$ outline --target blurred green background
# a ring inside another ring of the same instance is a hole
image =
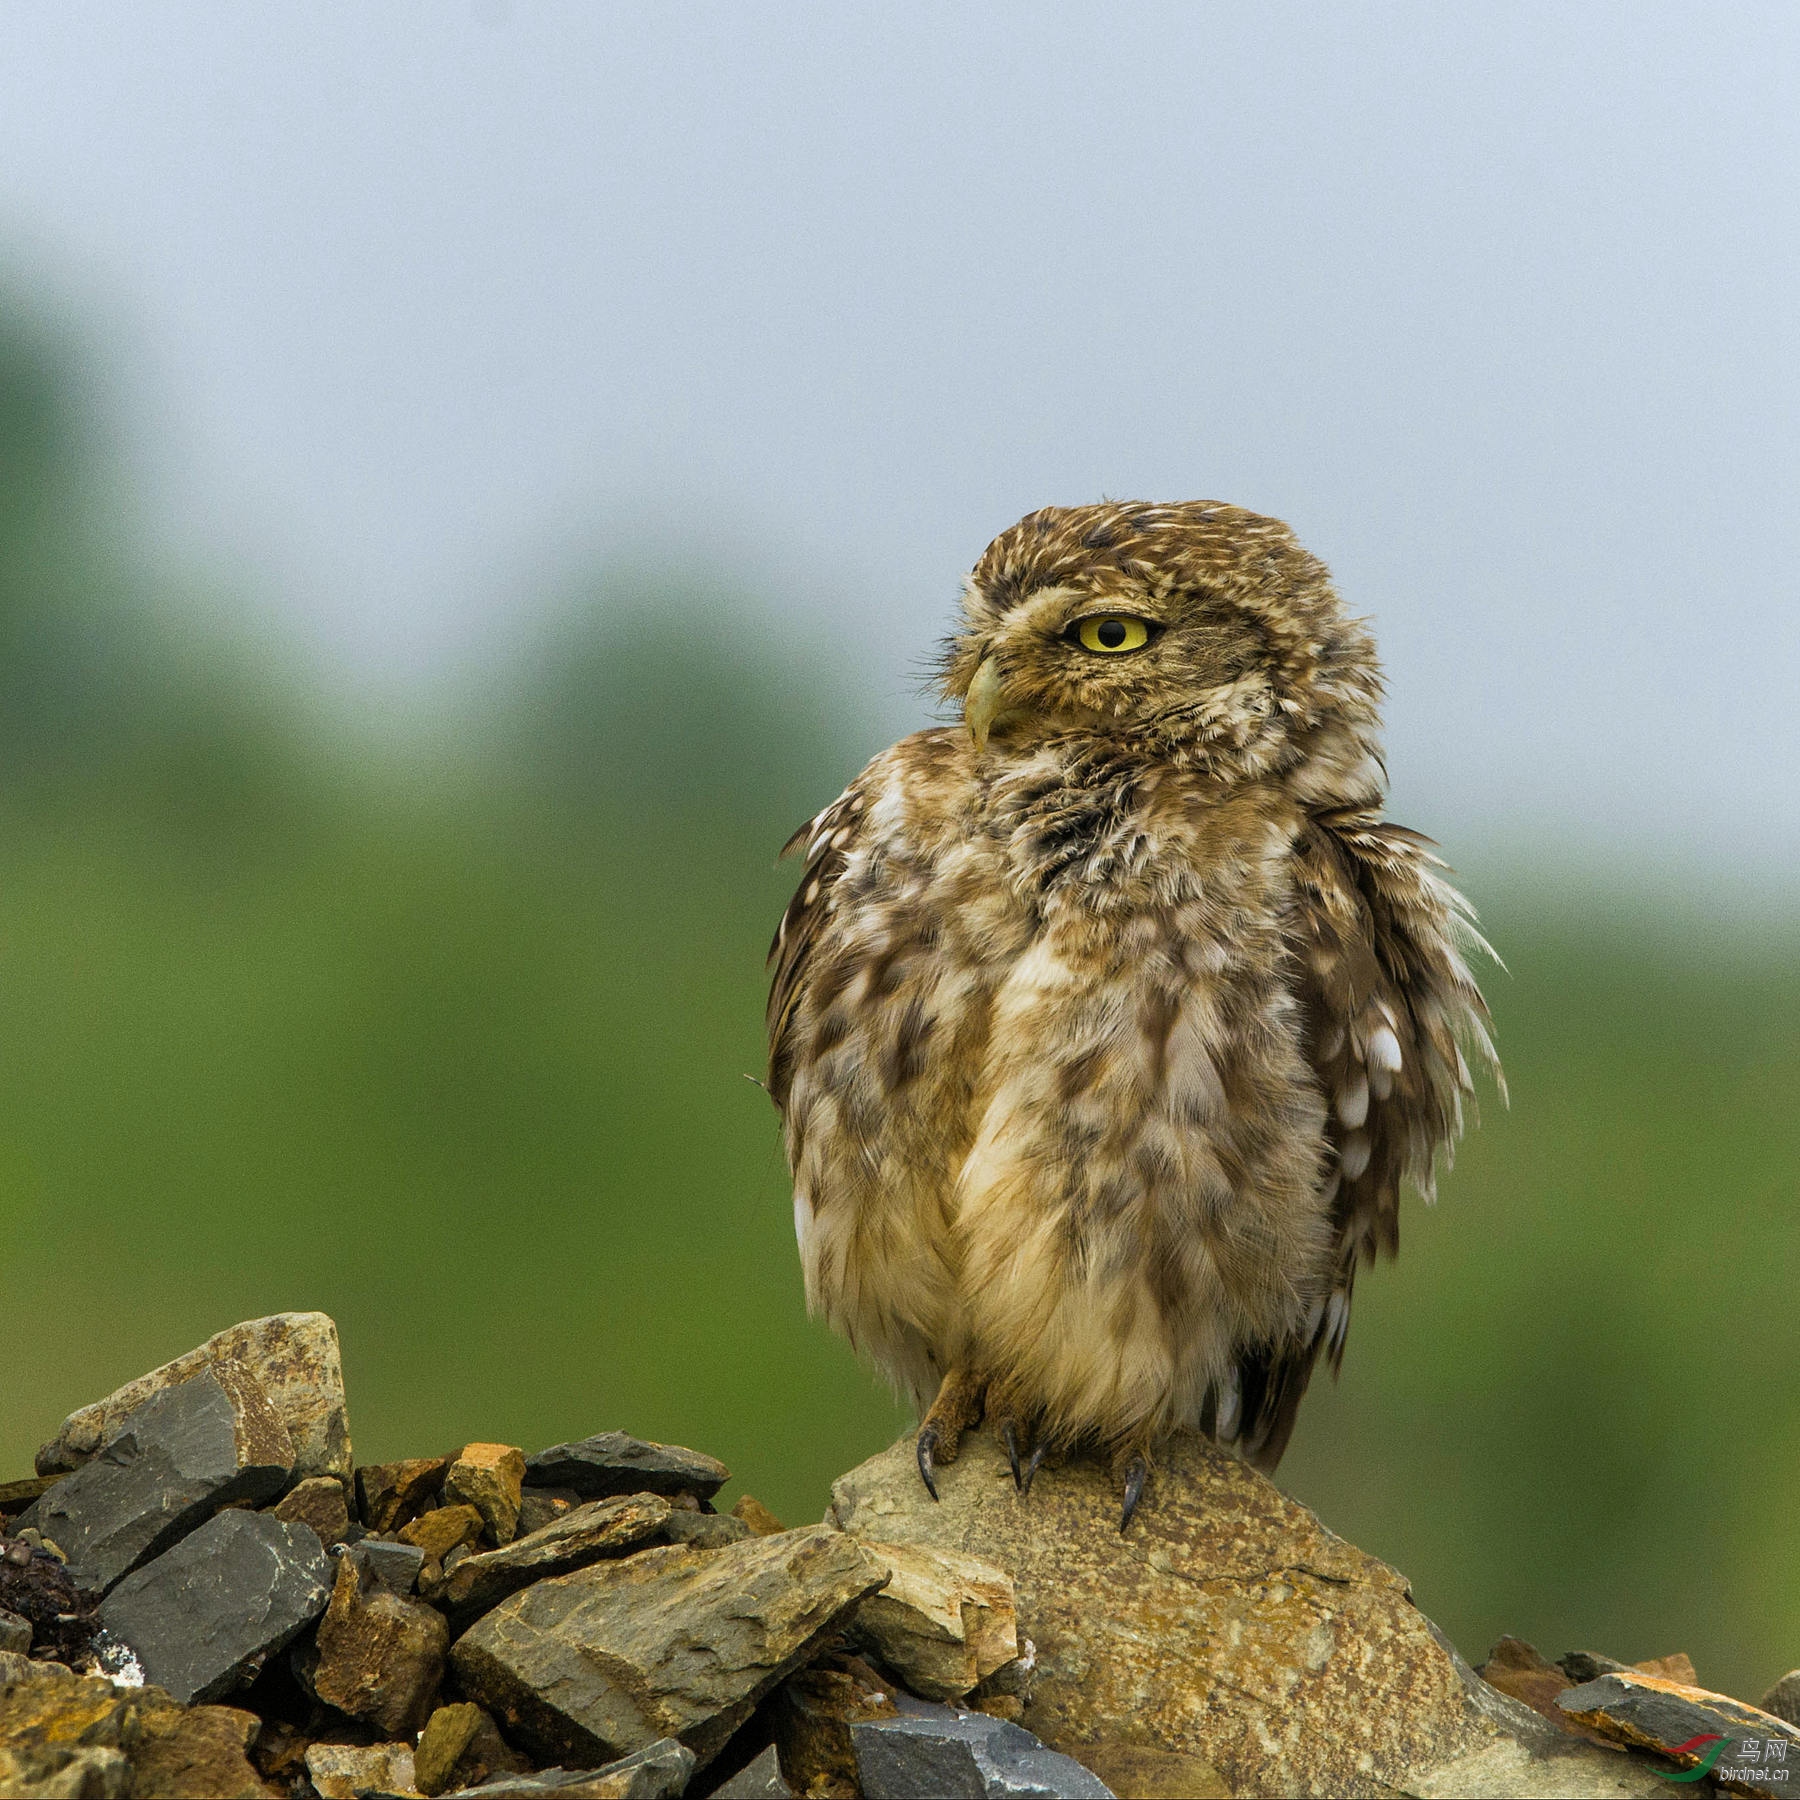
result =
[[[0,1476],[21,1473],[67,1411],[245,1316],[322,1307],[340,1322],[360,1459],[431,1453],[478,1435],[531,1447],[613,1426],[709,1449],[790,1522],[818,1517],[832,1479],[907,1423],[843,1347],[805,1320],[774,1114],[759,1088],[764,949],[787,889],[773,850],[868,755],[841,675],[765,632],[725,572],[608,565],[571,578],[540,628],[473,682],[379,732],[251,643],[227,595],[200,591],[143,549],[86,393],[81,356],[15,304],[0,319]],[[1420,1602],[1474,1660],[1500,1632],[1632,1659],[1685,1648],[1707,1681],[1750,1697],[1800,1658],[1800,1555],[1786,1475],[1800,1446],[1793,1170],[1800,1155],[1800,936],[1494,849],[1462,863],[1510,974],[1490,981],[1513,1107],[1490,1103],[1433,1210],[1410,1206],[1401,1265],[1364,1276],[1342,1385],[1319,1383],[1281,1478],[1339,1531],[1407,1572]]]

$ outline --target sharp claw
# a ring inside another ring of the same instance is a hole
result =
[[[1001,1434],[1007,1453],[1010,1466],[1016,1489],[1023,1492],[1025,1486],[1021,1467],[1014,1421],[1008,1417],[1001,1426]]]
[[[917,1467],[927,1491],[935,1503],[940,1499],[934,1476],[933,1453],[938,1443],[938,1435],[935,1427],[927,1426],[920,1429],[916,1445]]]
[[[1044,1444],[1038,1443],[1033,1449],[1025,1469],[1021,1490],[1022,1495],[1028,1496],[1035,1476],[1044,1459],[1046,1453]]]
[[[1144,1455],[1140,1453],[1133,1457],[1126,1474],[1124,1500],[1119,1529],[1122,1535],[1131,1522],[1140,1503],[1149,1473],[1149,1464]]]

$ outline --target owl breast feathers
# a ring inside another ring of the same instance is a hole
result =
[[[1380,672],[1369,634],[1345,613],[1324,569],[1279,521],[1218,503],[1045,508],[996,538],[975,568],[943,660],[944,693],[963,708],[961,725],[918,732],[882,754],[794,840],[806,868],[771,949],[770,1090],[782,1114],[808,1302],[921,1405],[952,1384],[1040,1444],[1141,1450],[1175,1428],[1206,1430],[1266,1469],[1280,1458],[1315,1361],[1341,1358],[1358,1265],[1396,1247],[1402,1181],[1431,1193],[1435,1158],[1460,1135],[1472,1057],[1498,1072],[1465,949],[1485,948],[1425,838],[1381,819]]]

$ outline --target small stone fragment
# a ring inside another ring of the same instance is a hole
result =
[[[423,1550],[417,1545],[366,1538],[354,1544],[348,1552],[370,1579],[398,1595],[406,1596],[415,1590],[425,1558]]]
[[[358,1467],[354,1477],[360,1521],[372,1532],[394,1531],[428,1509],[441,1488],[449,1463],[449,1458],[412,1459]]]
[[[526,1487],[522,1488],[520,1510],[516,1533],[520,1537],[530,1535],[582,1503],[581,1497],[570,1490]]]
[[[1564,1731],[1610,1749],[1617,1749],[1610,1739],[1575,1721],[1555,1704],[1558,1696],[1575,1684],[1562,1665],[1547,1662],[1533,1646],[1509,1635],[1498,1639],[1476,1673],[1489,1685],[1528,1706]]]
[[[37,1453],[37,1472],[46,1475],[79,1467],[115,1434],[122,1420],[155,1393],[179,1384],[214,1363],[239,1363],[255,1378],[291,1437],[295,1472],[301,1476],[327,1474],[350,1477],[352,1461],[336,1324],[324,1313],[289,1313],[241,1323],[219,1333],[202,1346],[121,1387],[105,1399],[69,1415],[56,1438]]]
[[[1800,1668],[1789,1672],[1778,1680],[1763,1697],[1760,1703],[1760,1709],[1793,1724],[1800,1725]]]
[[[1019,1654],[1012,1581],[1003,1571],[959,1552],[873,1541],[869,1548],[893,1570],[888,1583],[859,1607],[852,1633],[914,1693],[933,1700],[959,1699]]]
[[[443,1793],[450,1785],[456,1766],[468,1748],[484,1716],[478,1706],[466,1702],[437,1708],[431,1715],[421,1734],[414,1754],[415,1782],[422,1794],[431,1797]]]
[[[288,1643],[324,1610],[330,1593],[331,1567],[312,1530],[241,1509],[219,1513],[169,1550],[122,1580],[103,1601],[98,1618],[110,1635],[137,1655],[147,1679],[184,1704],[216,1700],[253,1680],[268,1658]]]
[[[463,1796],[479,1796],[479,1800],[539,1800],[539,1796],[561,1800],[673,1800],[683,1794],[696,1763],[693,1753],[674,1739],[664,1739],[599,1769],[581,1770],[553,1768],[460,1791],[447,1800],[463,1800]]]
[[[654,1495],[643,1494],[584,1504],[541,1530],[502,1548],[470,1556],[445,1572],[426,1597],[448,1609],[459,1628],[512,1593],[539,1580],[566,1574],[604,1558],[621,1556],[658,1537],[671,1512],[668,1502]]]
[[[132,1800],[272,1800],[275,1792],[259,1775],[247,1754],[262,1724],[254,1713],[222,1706],[202,1706],[184,1709],[168,1708],[145,1713],[137,1743],[130,1749]]]
[[[812,1656],[863,1597],[887,1580],[887,1567],[846,1535],[816,1527],[702,1552],[683,1546],[656,1547],[537,1583],[500,1603],[458,1640],[452,1659],[465,1692],[492,1708],[522,1741],[545,1757],[595,1763],[640,1749],[666,1735],[680,1738],[705,1764],[740,1726],[765,1692]]]
[[[535,1765],[505,1742],[494,1722],[485,1710],[476,1707],[478,1717],[474,1733],[451,1773],[450,1786],[458,1789],[479,1786],[498,1776],[530,1774]]]
[[[711,1800],[794,1800],[794,1791],[783,1776],[776,1746],[769,1745],[741,1770],[713,1790]]]
[[[606,1432],[575,1442],[554,1446],[527,1458],[526,1479],[535,1486],[570,1488],[587,1500],[637,1492],[652,1492],[668,1497],[685,1492],[708,1501],[729,1478],[729,1470],[715,1459],[685,1448],[636,1439],[623,1432]]]
[[[1696,1767],[1721,1737],[1731,1740],[1711,1772],[1714,1782],[1740,1792],[1771,1795],[1786,1792],[1780,1763],[1753,1763],[1731,1756],[1736,1744],[1752,1738],[1784,1745],[1783,1759],[1800,1765],[1800,1729],[1775,1715],[1720,1694],[1658,1676],[1629,1671],[1608,1673],[1558,1695],[1557,1705],[1573,1718],[1628,1748],[1649,1750],[1672,1759],[1683,1769]]]
[[[422,1551],[427,1562],[441,1562],[453,1549],[478,1542],[484,1522],[479,1511],[471,1505],[454,1505],[438,1508],[424,1514],[401,1529],[398,1535],[403,1543],[416,1546]]]
[[[516,1447],[483,1443],[467,1444],[451,1462],[444,1479],[445,1504],[465,1503],[474,1506],[481,1516],[489,1539],[497,1546],[511,1542],[517,1526],[525,1464],[523,1452]]]
[[[753,1496],[746,1493],[739,1496],[731,1510],[731,1515],[742,1521],[754,1536],[766,1536],[779,1534],[787,1528],[771,1511]]]
[[[401,1598],[371,1580],[365,1592],[361,1571],[353,1553],[339,1558],[329,1605],[319,1624],[316,1639],[318,1659],[311,1672],[311,1687],[320,1700],[393,1736],[412,1736],[424,1723],[443,1673],[449,1645],[449,1625],[433,1607]]]
[[[412,1747],[398,1742],[364,1746],[321,1742],[310,1745],[305,1759],[308,1775],[321,1800],[356,1800],[365,1795],[417,1795]]]
[[[76,1586],[101,1593],[225,1506],[244,1501],[257,1504],[280,1491],[290,1476],[294,1454],[291,1439],[256,1380],[238,1365],[221,1362],[157,1392],[124,1418],[99,1453],[45,1494],[32,1509],[32,1524],[66,1551]]]
[[[1113,1792],[1101,1779],[1072,1758],[1050,1749],[1019,1725],[899,1696],[900,1717],[851,1725],[861,1793],[869,1800],[914,1800],[921,1795],[968,1796],[988,1800],[1114,1800]]]
[[[660,1533],[667,1541],[703,1550],[715,1550],[750,1538],[753,1534],[743,1521],[733,1516],[682,1509],[675,1501],[669,1501],[670,1511]]]
[[[344,1540],[351,1524],[343,1483],[335,1477],[308,1477],[300,1482],[274,1506],[268,1509],[273,1516],[285,1522],[305,1524],[315,1531],[326,1550]]]
[[[0,1651],[23,1655],[30,1651],[33,1635],[32,1624],[24,1617],[10,1611],[0,1610]]]

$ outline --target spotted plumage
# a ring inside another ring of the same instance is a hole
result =
[[[1497,1070],[1465,950],[1484,946],[1426,839],[1381,819],[1380,673],[1369,633],[1346,615],[1324,569],[1280,522],[1222,504],[1049,507],[996,538],[966,582],[962,619],[944,649],[943,686],[964,722],[912,735],[881,755],[790,844],[806,865],[771,951],[770,1090],[783,1115],[807,1300],[923,1407],[937,1395],[920,1440],[926,1480],[985,1406],[1012,1448],[1108,1447],[1128,1474],[1128,1512],[1156,1437],[1197,1426],[1273,1468],[1320,1352],[1338,1365],[1358,1266],[1397,1247],[1401,1184],[1432,1192],[1434,1164],[1461,1132],[1472,1058]]]

